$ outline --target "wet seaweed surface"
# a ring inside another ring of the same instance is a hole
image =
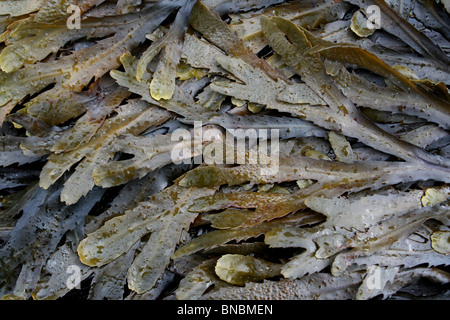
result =
[[[1,299],[180,300],[286,300],[449,299],[450,274],[450,92],[450,3],[446,0],[249,1],[227,0],[24,0],[18,1],[0,0],[0,295]]]

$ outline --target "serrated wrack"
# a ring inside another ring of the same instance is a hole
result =
[[[173,185],[152,197],[148,200],[127,211],[122,215],[108,220],[104,226],[90,234],[78,245],[78,253],[82,262],[92,266],[102,266],[115,259],[127,251],[137,240],[150,233],[150,237],[138,256],[134,260],[129,269],[127,278],[130,289],[138,293],[142,293],[151,289],[165,269],[168,264],[177,244],[180,240],[181,232],[189,227],[190,223],[195,219],[196,215],[188,212],[187,208],[195,198],[208,194],[215,193],[214,189],[183,188]]]
[[[132,134],[137,135],[153,125],[160,124],[168,119],[169,115],[166,111],[153,107],[142,101],[131,101],[126,105],[120,107],[116,110],[119,114],[106,120],[91,139],[77,148],[71,151],[63,153],[50,155],[46,164],[41,172],[40,179],[40,187],[47,188],[60,178],[62,174],[79,162],[75,171],[65,183],[65,187],[61,194],[61,200],[69,204],[76,203],[79,199],[87,194],[94,186],[94,182],[92,175],[94,169],[112,159],[115,153],[109,146],[116,136],[122,134]]]

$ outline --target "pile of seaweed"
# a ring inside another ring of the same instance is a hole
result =
[[[25,0],[17,1],[1,0],[0,5],[0,141],[0,296],[4,299],[55,299],[75,296],[94,300],[151,299],[448,299],[450,276],[450,135],[450,25],[448,0],[245,1],[231,0]]]

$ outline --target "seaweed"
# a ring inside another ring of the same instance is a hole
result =
[[[75,294],[82,284],[88,287],[82,299],[99,300],[147,299],[160,300],[236,299],[294,300],[303,299],[383,299],[424,298],[438,299],[448,292],[449,272],[450,123],[448,2],[442,1],[296,1],[241,1],[191,0],[131,1],[75,0],[0,1],[0,299],[60,300]],[[423,280],[433,282],[433,291],[424,287]]]

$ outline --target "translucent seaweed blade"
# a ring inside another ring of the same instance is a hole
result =
[[[441,111],[428,99],[419,93],[414,91],[400,91],[392,88],[380,86],[361,77],[353,73],[348,72],[345,68],[341,68],[338,72],[332,75],[342,92],[357,104],[379,110],[412,115],[420,117],[439,124],[444,128],[448,127],[449,123],[447,113]],[[355,85],[349,86],[348,82]],[[399,111],[399,105],[403,106]]]
[[[121,161],[112,161],[96,168],[93,172],[93,177],[96,184],[104,187],[108,187],[123,184],[133,179],[140,178],[151,171],[172,163],[191,163],[191,159],[202,155],[206,147],[214,141],[222,141],[221,131],[210,128],[212,133],[209,137],[203,137],[203,128],[195,128],[190,131],[183,129],[180,141],[179,139],[181,130],[175,133],[163,134],[147,137],[139,137],[127,135],[123,135],[114,141],[111,147],[117,152],[123,152],[134,155],[133,159]],[[165,110],[161,110],[165,115]]]
[[[269,43],[274,49],[278,53],[283,57],[283,60],[295,70],[300,71],[302,76],[306,76],[311,83],[307,83],[310,87],[313,85],[320,86],[322,81],[326,79],[322,62],[317,54],[306,55],[307,50],[311,48],[312,46],[304,31],[290,21],[277,17],[269,18],[262,16],[261,21],[262,30]]]
[[[435,44],[425,35],[417,30],[408,22],[402,18],[382,0],[375,0],[367,1],[353,0],[348,2],[350,2],[366,9],[367,4],[377,6],[381,13],[380,26],[387,31],[400,38],[420,53],[426,56],[437,64],[442,66],[446,70],[448,70],[449,61],[450,61],[449,57],[444,53],[440,47]]]
[[[148,104],[142,101],[130,101],[127,105],[120,108],[117,115],[105,121],[90,141],[76,149],[69,152],[58,154],[52,154],[41,172],[40,183],[42,187],[47,188],[55,182],[62,174],[70,169],[73,165],[82,160],[70,178],[66,181],[64,190],[61,194],[62,200],[72,205],[94,187],[94,181],[92,177],[93,170],[98,166],[105,163],[114,156],[114,150],[108,147],[113,139],[118,135],[123,134],[132,134],[136,135],[141,133],[153,124],[158,124],[168,119],[169,115],[165,112],[154,107],[149,107]]]
[[[118,58],[139,44],[145,39],[145,35],[148,30],[156,28],[173,9],[173,5],[162,4],[156,4],[154,10],[147,10],[134,17],[133,23],[128,24],[113,36],[99,41],[94,46],[76,51],[71,55],[62,57],[55,61],[30,65],[9,74],[1,74],[0,79],[3,93],[0,102],[2,106],[9,102],[13,104],[17,104],[28,95],[34,95],[51,84],[55,84],[55,87],[43,93],[48,99],[47,103],[37,97],[28,102],[28,108],[32,109],[31,114],[48,113],[54,107],[49,101],[58,101],[60,96],[71,91],[81,91],[93,78],[98,79],[106,73],[120,66]],[[68,103],[64,103],[60,106],[63,110]],[[63,122],[69,120],[65,118]]]
[[[18,1],[0,0],[0,120],[0,297],[4,299],[55,299],[82,295],[90,299],[139,300],[160,299],[373,299],[419,294],[424,298],[446,290],[450,231],[450,159],[448,69],[444,55],[449,46],[446,5],[442,1],[314,0],[293,1],[153,0],[78,0]],[[370,15],[367,5],[379,6],[383,24],[367,31]],[[421,278],[433,280],[432,291],[425,285]],[[80,279],[82,291],[71,289]]]
[[[1,94],[0,105],[3,106],[9,103],[14,106],[25,98],[29,94],[33,94],[43,89],[47,86],[61,79],[65,74],[59,70],[68,67],[70,61],[66,61],[66,63],[53,63],[43,64],[43,63],[31,65],[10,74],[7,74],[3,72],[0,73]]]
[[[140,238],[152,231],[152,225],[159,218],[157,214],[158,210],[155,204],[143,202],[139,204],[135,207],[124,212],[124,214],[113,218],[109,220],[99,229],[89,234],[80,243],[77,250],[81,261],[85,264],[91,266],[102,266],[116,259],[131,248]]]
[[[253,52],[258,52],[266,46],[266,42],[262,33],[259,19],[261,15],[269,17],[276,16],[290,20],[306,28],[312,29],[316,29],[322,24],[332,23],[338,19],[343,19],[348,8],[349,4],[345,2],[341,2],[338,4],[333,3],[333,1],[322,1],[318,3],[314,3],[311,1],[301,1],[303,2],[283,3],[277,6],[275,11],[271,8],[263,11],[259,14],[249,16],[244,14],[229,15],[232,19],[230,23],[230,28],[242,38],[246,46],[250,48]]]
[[[152,232],[148,241],[129,269],[127,278],[130,289],[139,293],[146,292],[152,288],[169,263],[177,245],[180,241],[181,233],[183,230],[187,230],[197,215],[188,212],[187,207],[194,199],[202,195],[214,193],[215,189],[179,189],[175,188],[174,191],[178,193],[173,201],[167,205],[172,206],[170,214],[165,214],[152,228]]]
[[[272,68],[263,60],[258,58],[257,55],[246,48],[242,40],[234,34],[227,25],[219,16],[208,9],[201,1],[197,1],[192,11],[190,18],[190,25],[199,32],[209,41],[229,54],[241,58],[253,66],[259,68],[265,72],[273,79],[282,79],[286,80],[283,74],[277,70]]]
[[[354,153],[350,144],[345,137],[336,133],[332,131],[328,133],[328,138],[330,142],[334,152],[337,161],[348,163],[351,163],[357,160],[357,155]]]
[[[423,100],[432,114],[434,121],[440,123],[444,122],[446,128],[448,125],[448,117],[449,101],[439,97],[421,87],[396,70],[385,63],[375,55],[359,47],[351,45],[329,43],[316,38],[312,38],[313,36],[309,34],[309,39],[317,45],[309,51],[312,53],[319,53],[323,56],[329,59],[347,63],[355,64],[361,67],[372,71],[391,81],[404,90],[406,94],[412,93],[419,96],[419,99]],[[444,120],[439,119],[440,115]]]
[[[238,193],[229,193],[225,194],[221,193],[205,198],[201,198],[195,201],[194,205],[189,208],[190,211],[199,212],[206,212],[215,210],[226,209],[225,211],[204,216],[204,219],[211,221],[213,227],[218,229],[239,228],[247,228],[255,226],[263,222],[268,221],[285,216],[304,208],[302,196],[288,195],[272,193],[246,192],[240,192]],[[233,208],[247,209],[249,210],[237,210]]]
[[[398,242],[390,248],[369,256],[360,256],[355,258],[354,263],[359,266],[368,265],[366,266],[375,265],[389,267],[401,266],[405,268],[412,268],[426,263],[430,267],[449,264],[446,260],[446,255],[436,252],[432,247],[432,242],[431,235],[435,232],[442,232],[429,227],[426,223],[406,239]],[[423,237],[427,240],[420,242],[417,241],[417,237]]]
[[[62,14],[58,13],[50,21],[39,14],[27,19],[24,19],[11,26],[5,36],[7,45],[0,55],[0,67],[6,72],[16,71],[24,65],[43,60],[52,53],[57,53],[68,41],[75,41],[83,37],[90,38],[98,38],[108,36],[112,31],[116,33],[126,27],[128,21],[133,21],[133,15],[83,19],[79,27],[75,28],[70,27],[68,13],[63,9]],[[44,6],[42,10],[46,10]]]
[[[186,96],[180,87],[176,86],[173,98],[172,99],[166,100],[162,99],[158,101],[151,96],[149,89],[151,78],[150,74],[146,75],[139,83],[136,78],[136,71],[138,60],[130,54],[128,53],[121,56],[120,60],[124,66],[126,72],[123,72],[116,70],[111,71],[111,77],[115,79],[119,85],[127,88],[132,92],[141,96],[141,99],[155,105],[185,117],[186,122],[203,121],[207,122],[212,115],[217,116],[216,112],[211,112],[207,110],[201,105],[195,102],[192,97]]]
[[[319,212],[327,216],[327,222],[323,224],[329,228],[338,227],[349,229],[353,228],[362,231],[371,226],[381,221],[425,207],[425,203],[433,206],[441,203],[447,200],[449,190],[447,186],[438,191],[431,187],[427,191],[391,192],[358,197],[358,195],[351,199],[346,199],[342,197],[335,198],[315,197],[310,197],[305,200],[305,205],[314,211]],[[436,200],[431,205],[425,195],[435,193],[439,195],[434,197]]]
[[[111,203],[109,208],[91,220],[85,227],[85,233],[91,233],[98,229],[108,220],[114,217],[122,215],[126,211],[136,206],[141,202],[145,201],[151,195],[159,193],[171,184],[173,180],[177,178],[186,171],[190,169],[190,165],[170,165],[148,173],[145,177],[131,181],[125,185]]]
[[[180,57],[181,51],[181,47],[180,42],[176,43],[175,42],[170,45],[167,45],[163,50],[163,55],[153,76],[152,81],[150,85],[150,91],[152,96],[155,100],[168,99],[172,97],[175,90],[175,86],[176,70],[178,64],[176,60]]]
[[[311,197],[305,200],[305,204],[310,208],[327,216],[327,220],[326,224],[331,228],[336,226],[349,229],[354,228],[360,230],[364,230],[374,224],[398,214],[403,214],[422,207],[420,199],[424,193],[420,191],[415,192],[391,194],[392,195],[375,195],[352,200],[343,198],[334,198],[330,199],[323,197]]]
[[[253,184],[277,183],[285,181],[295,181],[303,179],[318,180],[324,193],[328,192],[339,192],[340,187],[350,192],[354,192],[367,188],[375,190],[383,186],[396,184],[400,182],[426,180],[431,178],[447,182],[448,178],[443,172],[447,170],[439,167],[433,167],[434,169],[426,172],[422,171],[420,164],[407,164],[400,162],[391,162],[375,161],[367,162],[357,161],[351,164],[337,163],[333,161],[319,160],[306,157],[280,158],[277,174],[265,175],[260,174],[264,171],[265,166],[251,165],[242,165],[231,168],[212,166],[199,167],[187,173],[185,177],[178,183],[183,186],[205,186],[240,185],[249,182]]]
[[[194,68],[207,70],[209,73],[222,74],[223,71],[216,61],[217,58],[225,55],[222,51],[204,39],[188,33],[186,33],[181,58],[190,66]]]
[[[283,224],[297,226],[306,225],[322,221],[322,218],[310,213],[302,213],[304,212],[293,215],[292,217],[287,217],[265,222],[253,227],[248,228],[220,230],[214,230],[196,238],[177,249],[171,258],[175,259],[194,253],[201,250],[214,248],[233,240],[237,242],[260,236],[261,235],[267,233]]]
[[[318,106],[326,104],[318,95],[307,86],[303,84],[294,84],[288,85],[282,81],[275,81],[268,77],[262,70],[254,68],[242,60],[228,57],[218,57],[217,61],[221,66],[232,74],[238,79],[245,83],[243,84],[226,81],[217,81],[211,84],[211,89],[222,94],[231,96],[252,102],[266,105],[268,108],[277,109],[278,105],[282,105],[288,103],[298,105],[311,105]]]
[[[20,295],[28,298],[34,290],[38,280],[43,266],[46,260],[49,256],[56,248],[61,239],[67,231],[72,230],[78,225],[84,223],[84,219],[93,206],[99,201],[105,190],[98,189],[93,191],[83,200],[71,207],[65,206],[59,201],[59,194],[61,190],[61,185],[57,185],[48,190],[39,189],[37,196],[39,203],[31,202],[32,206],[24,209],[25,213],[18,222],[8,241],[0,250],[2,268],[0,275],[1,281],[4,282],[7,276],[17,267],[21,265],[25,272],[33,270],[29,275],[28,279],[22,279],[25,283],[17,283],[16,286],[21,289]],[[51,206],[50,211],[47,206]]]
[[[262,280],[280,275],[281,264],[275,263],[249,256],[234,254],[227,254],[218,259],[215,268],[216,273],[220,279],[234,285],[244,285],[249,282],[257,282]]]
[[[175,82],[177,67],[181,56],[184,39],[184,35],[187,28],[190,13],[196,1],[192,0],[187,0],[178,13],[176,18],[168,33],[174,36],[169,37],[170,41],[163,50],[162,55],[157,68],[154,73],[150,86],[150,90],[152,97],[156,100],[172,98],[175,90]]]
[[[332,259],[320,259],[316,257],[314,253],[309,252],[305,252],[295,256],[288,261],[288,262],[284,264],[281,270],[281,274],[288,279],[296,279],[301,278],[309,274],[314,274],[320,272],[331,265]]]
[[[164,271],[180,239],[182,230],[186,230],[197,215],[187,213],[187,207],[197,197],[215,192],[215,189],[194,189],[182,188],[174,185],[149,198],[149,201],[143,202],[134,208],[126,211],[124,215],[113,218],[107,221],[104,226],[87,236],[80,244],[78,248],[78,253],[82,262],[88,265],[97,266],[104,265],[128,251],[133,244],[146,234],[151,234],[147,244],[133,262],[129,269],[127,278],[130,288],[138,293],[142,293],[150,290]]]
[[[21,1],[18,4],[17,1],[1,1],[0,6],[0,15],[22,16],[30,13],[38,11],[45,2],[45,0],[24,0],[26,1]]]
[[[328,120],[333,119],[340,125],[339,131],[347,136],[359,139],[360,141],[381,151],[395,155],[409,162],[422,161],[435,165],[449,165],[448,160],[431,154],[402,141],[385,132],[368,120],[356,107],[353,102],[343,95],[329,77],[317,52],[308,52],[318,40],[312,34],[289,21],[279,18],[268,19],[262,16],[261,21],[264,34],[275,51],[299,74],[309,87],[318,94],[322,94],[322,98],[333,112],[328,113]],[[319,123],[319,115],[311,113],[307,119]],[[328,129],[334,130],[328,123],[320,122],[321,126],[325,125]],[[358,55],[357,59],[367,62]],[[347,47],[352,50],[357,47]]]
[[[391,268],[387,268],[376,266],[369,266],[367,273],[355,296],[355,299],[360,300],[368,300],[377,296],[382,295],[385,300],[401,289],[418,281],[422,278],[425,278],[437,284],[447,284],[450,280],[450,275],[442,270],[430,268],[416,268],[409,270],[401,270],[397,267]],[[375,287],[372,283],[374,281],[373,277],[377,278]]]
[[[40,283],[37,289],[32,296],[34,300],[55,300],[62,297],[70,291],[69,287],[67,285],[68,279],[67,275],[68,275],[67,271],[79,270],[80,279],[84,280],[92,274],[92,268],[82,264],[79,260],[77,254],[72,250],[71,246],[66,243],[58,248],[49,258],[45,266],[45,270],[51,274],[50,278],[43,283]]]
[[[118,152],[126,152],[136,156],[132,159],[121,161],[111,161],[95,168],[92,174],[95,184],[104,187],[108,187],[120,185],[134,179],[141,178],[150,171],[157,169],[172,163],[172,159],[170,151],[175,146],[170,140],[170,136],[163,135],[159,135],[151,138],[128,136],[122,136],[117,142],[115,141],[111,147]]]
[[[92,280],[92,284],[89,291],[88,300],[122,300],[125,294],[126,278],[127,270],[133,261],[139,242],[137,242],[129,251],[114,261],[106,265],[101,270],[96,270],[94,278]]]
[[[95,134],[110,114],[121,104],[123,100],[129,96],[129,92],[125,89],[113,85],[113,86],[104,89],[100,89],[100,97],[99,97],[93,101],[91,109],[86,112],[77,122],[72,128],[65,132],[61,138],[53,145],[51,151],[57,153],[65,152],[73,150],[77,148],[81,145],[88,142]]]
[[[217,285],[219,282],[216,275],[214,271],[214,267],[217,259],[210,259],[202,263],[189,272],[180,282],[178,287],[175,293],[176,298],[179,300],[197,300],[201,298],[201,297],[209,287],[213,285]]]
[[[356,257],[363,256],[367,256],[389,248],[396,243],[405,239],[421,227],[426,220],[433,218],[439,218],[447,213],[448,209],[436,207],[434,210],[428,207],[415,210],[401,216],[388,219],[377,225],[373,225],[367,232],[356,233],[356,237],[350,241],[349,245],[352,249],[346,252],[339,253],[334,259],[332,264],[331,271],[334,275],[342,274],[353,262]],[[400,218],[402,222],[401,226],[398,222]]]

